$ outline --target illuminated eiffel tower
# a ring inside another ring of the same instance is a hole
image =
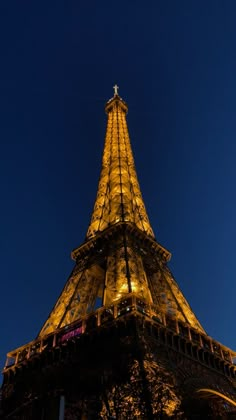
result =
[[[172,254],[156,241],[146,212],[137,177],[126,121],[127,105],[118,94],[118,87],[114,86],[114,97],[108,101],[105,107],[108,119],[99,185],[91,220],[84,243],[72,252],[75,266],[46,322],[35,340],[9,353],[4,371],[3,396],[3,407],[5,418],[23,420],[127,419],[146,419],[171,418],[175,419],[234,418],[234,402],[236,398],[236,369],[233,363],[235,353],[207,335],[180,290],[167,265]]]

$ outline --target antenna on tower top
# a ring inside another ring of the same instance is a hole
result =
[[[116,83],[113,87],[114,91],[114,96],[117,96],[118,94],[118,90],[119,88]]]

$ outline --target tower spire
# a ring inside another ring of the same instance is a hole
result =
[[[107,125],[101,172],[95,204],[87,234],[87,238],[95,237],[96,233],[104,230],[110,226],[120,222],[129,222],[133,224],[148,235],[154,238],[154,234],[148,218],[137,177],[131,145],[127,126],[126,117],[128,110],[127,104],[122,100],[118,94],[118,86],[114,85],[114,96],[106,103],[105,110],[107,114]]]

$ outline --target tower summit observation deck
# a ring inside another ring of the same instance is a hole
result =
[[[9,353],[4,370],[3,397],[4,416],[9,419],[67,419],[135,419],[182,418],[224,418],[232,418],[236,396],[236,370],[233,362],[234,352],[208,336],[184,297],[167,265],[171,255],[155,238],[144,204],[138,180],[126,121],[127,105],[118,94],[118,86],[115,84],[113,97],[106,103],[107,125],[100,178],[94,207],[85,242],[71,253],[75,266],[52,310],[35,340]]]

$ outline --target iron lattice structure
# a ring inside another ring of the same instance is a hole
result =
[[[156,242],[146,211],[137,177],[126,120],[127,104],[116,94],[107,104],[105,109],[108,117],[101,173],[96,200],[85,244],[73,251],[72,256],[76,262],[75,268],[55,306],[40,332],[40,336],[47,334],[70,323],[94,310],[99,298],[104,306],[112,304],[129,293],[133,292],[146,301],[158,305],[162,310],[174,315],[179,319],[200,331],[204,331],[166,266],[166,262],[170,259],[170,253]]]
[[[101,173],[96,200],[85,242],[71,253],[75,266],[60,296],[35,340],[9,353],[4,371],[3,398],[3,409],[7,419],[67,419],[115,419],[198,418],[233,418],[233,405],[236,400],[234,352],[207,335],[179,288],[167,265],[172,255],[156,241],[148,218],[137,177],[126,120],[127,106],[118,94],[116,88],[113,98],[107,102],[105,109],[108,117]]]

